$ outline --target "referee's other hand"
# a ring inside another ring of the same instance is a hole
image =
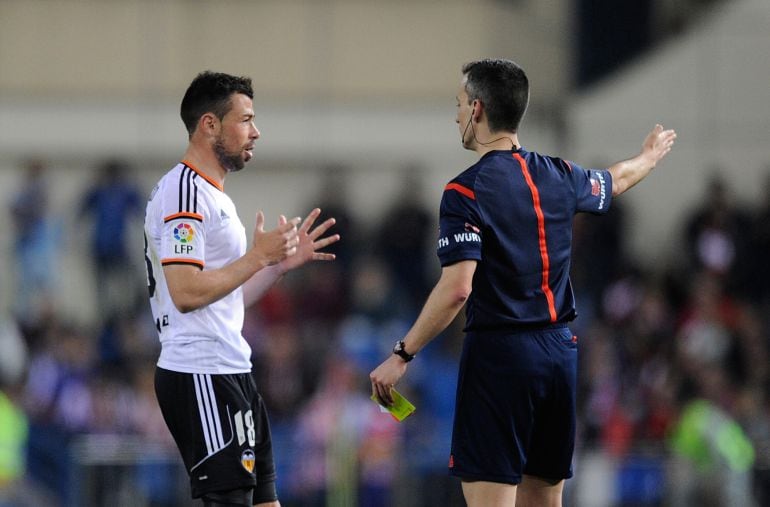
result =
[[[369,375],[372,386],[372,393],[384,406],[390,406],[394,403],[391,391],[405,373],[407,368],[407,364],[403,359],[396,355],[391,355],[374,370]]]

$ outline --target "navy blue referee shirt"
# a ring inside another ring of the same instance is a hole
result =
[[[577,212],[607,213],[612,197],[612,180],[608,170],[586,169],[568,161],[518,149],[514,151],[494,151],[484,154],[479,161],[455,178],[445,187],[440,207],[440,227],[437,253],[443,267],[465,260],[478,260],[470,297],[466,305],[466,331],[493,329],[514,330],[568,322],[576,318],[575,301],[569,277],[573,219]]]

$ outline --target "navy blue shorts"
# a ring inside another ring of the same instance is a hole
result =
[[[466,337],[460,364],[450,462],[450,473],[465,480],[477,480],[513,484],[520,483],[524,474],[555,480],[571,478],[576,424],[577,340],[566,326],[541,330],[509,333],[495,332],[469,332]]]

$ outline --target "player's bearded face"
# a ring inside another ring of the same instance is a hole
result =
[[[228,151],[225,145],[225,140],[223,135],[221,132],[216,139],[213,147],[217,158],[222,167],[226,169],[229,172],[234,172],[242,170],[244,168],[246,161],[244,157],[244,151],[240,149],[232,151]]]

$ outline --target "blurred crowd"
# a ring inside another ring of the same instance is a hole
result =
[[[621,198],[606,217],[580,216],[575,224],[572,274],[579,315],[572,328],[580,339],[579,424],[576,475],[581,473],[581,457],[597,452],[613,465],[611,505],[770,506],[770,271],[764,255],[770,248],[770,178],[763,203],[740,203],[717,171],[703,188],[702,200],[680,219],[680,249],[665,265],[649,266],[627,251],[628,237],[633,233]],[[247,313],[244,334],[254,350],[254,376],[270,411],[282,503],[286,507],[357,506],[462,506],[459,486],[447,473],[457,363],[463,337],[461,317],[419,355],[399,389],[419,409],[399,425],[370,400],[369,374],[411,325],[440,271],[435,254],[437,207],[424,205],[419,167],[412,167],[391,207],[374,223],[363,224],[345,201],[343,167],[329,172],[337,177],[308,206],[321,206],[324,216],[335,216],[342,241],[331,248],[338,261],[311,265],[288,275]],[[156,404],[152,379],[159,346],[149,310],[141,264],[128,258],[127,231],[142,224],[146,194],[133,180],[129,163],[110,159],[97,168],[101,175],[75,206],[92,234],[90,249],[100,319],[91,326],[74,323],[58,312],[53,290],[57,266],[55,217],[49,212],[44,162],[31,160],[20,174],[19,185],[4,203],[13,221],[14,288],[0,335],[0,505],[120,505],[121,484],[130,481],[128,505],[176,506],[186,496],[174,447]],[[568,486],[566,505],[580,494]],[[93,465],[85,487],[84,465]]]

